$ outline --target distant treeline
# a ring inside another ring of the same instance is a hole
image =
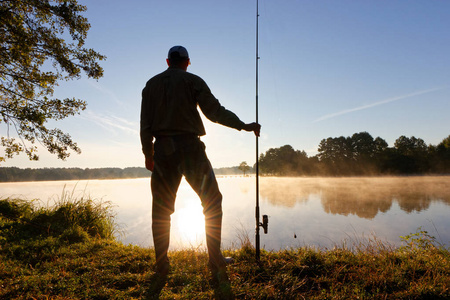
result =
[[[28,168],[24,169],[13,167],[2,167],[0,170],[0,182],[31,181],[43,181],[66,180],[100,179],[110,179],[133,178],[149,177],[152,174],[144,168],[137,167],[123,168],[88,168],[84,169],[80,168],[42,168],[36,169]]]
[[[365,175],[407,175],[430,174],[450,174],[450,135],[437,145],[427,145],[421,138],[400,136],[395,142],[393,147],[389,147],[386,141],[379,137],[374,139],[368,132],[360,132],[348,137],[327,138],[321,141],[318,148],[318,154],[312,157],[308,157],[305,151],[294,150],[289,144],[278,148],[272,148],[260,155],[259,163],[260,173],[264,175],[289,176],[342,176]]]
[[[365,175],[407,175],[430,174],[450,174],[450,135],[437,145],[428,145],[420,138],[400,136],[395,142],[393,147],[389,147],[386,141],[379,137],[374,139],[368,132],[360,132],[348,137],[327,138],[320,142],[317,155],[310,157],[303,151],[295,150],[289,144],[278,148],[271,148],[259,157],[259,170],[261,175],[276,176],[342,176]],[[119,168],[63,168],[23,169],[12,167],[2,167],[0,171],[0,182],[29,181],[76,180],[93,179],[113,179],[150,177],[151,173],[143,167]],[[215,169],[214,170],[217,175],[230,175],[243,174],[239,166]],[[255,172],[253,167],[247,173]]]
[[[80,168],[43,168],[35,169],[29,168],[23,169],[15,167],[0,167],[0,182],[36,181],[74,180],[105,179],[145,178],[151,176],[151,172],[142,167],[116,168],[88,168],[84,169]],[[229,167],[225,168],[215,169],[215,173],[218,175],[228,175],[243,174],[237,167]]]

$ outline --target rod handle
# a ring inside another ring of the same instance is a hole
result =
[[[263,218],[263,222],[258,225],[262,227],[263,227],[265,235],[266,234],[268,233],[268,215],[264,215],[262,216]]]

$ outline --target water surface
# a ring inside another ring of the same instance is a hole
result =
[[[420,177],[317,178],[280,178],[266,177],[260,178],[260,197],[261,215],[265,214],[269,215],[269,233],[264,235],[261,229],[261,246],[269,251],[308,245],[327,248],[339,245],[365,244],[374,239],[396,246],[402,245],[401,236],[416,232],[418,228],[426,230],[442,244],[450,246],[450,176],[424,176]],[[59,198],[64,191],[78,198],[84,195],[100,201],[110,201],[116,214],[116,219],[124,234],[117,237],[125,243],[152,247],[151,224],[151,197],[149,179],[127,179],[123,180],[55,181],[47,182],[0,183],[0,197],[12,196],[27,199],[39,199],[42,204],[52,203]],[[224,197],[223,204],[224,217],[223,222],[223,248],[239,247],[248,237],[253,244],[255,227],[255,177],[228,176],[218,178],[219,186]],[[177,195],[176,210],[172,216],[171,249],[187,247],[201,248],[205,247],[203,214],[199,199],[186,182],[183,180]]]

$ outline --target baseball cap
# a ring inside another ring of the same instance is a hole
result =
[[[182,46],[174,46],[169,50],[168,54],[168,58],[171,59],[188,59],[189,57],[189,55],[186,49]]]

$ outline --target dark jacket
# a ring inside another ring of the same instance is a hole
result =
[[[152,154],[153,137],[167,135],[192,134],[200,136],[205,135],[205,131],[204,126],[197,108],[197,105],[206,117],[213,122],[219,123],[226,126],[241,130],[245,124],[232,112],[224,108],[211,92],[205,81],[198,76],[177,68],[168,68],[167,70],[155,76],[148,81],[142,92],[142,97],[140,127],[140,132],[143,154],[148,155]]]

